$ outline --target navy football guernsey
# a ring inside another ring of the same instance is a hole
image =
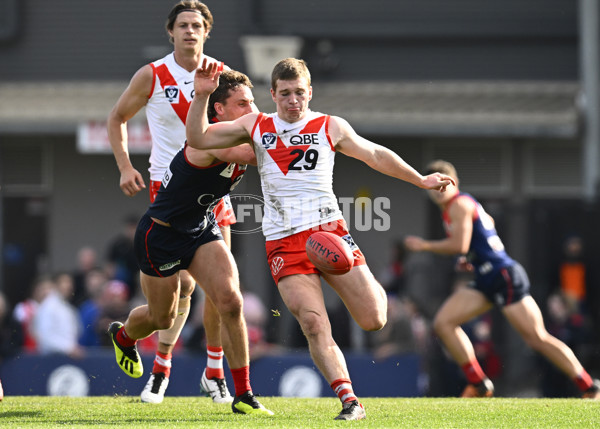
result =
[[[155,200],[150,206],[146,214],[149,216],[170,224],[175,230],[186,233],[194,233],[198,232],[206,227],[204,220],[221,198],[229,193],[238,183],[246,169],[246,165],[241,165],[220,161],[208,167],[199,167],[190,163],[185,156],[185,150],[186,144],[174,157],[165,174]]]
[[[490,281],[502,268],[514,265],[515,261],[509,257],[505,250],[504,246],[496,231],[493,221],[476,199],[469,194],[461,192],[450,201],[442,215],[447,232],[450,226],[450,219],[447,211],[449,206],[459,197],[466,197],[471,199],[476,205],[476,211],[474,215],[472,236],[469,249],[468,258],[469,262],[475,267],[475,271],[479,282],[485,283]]]

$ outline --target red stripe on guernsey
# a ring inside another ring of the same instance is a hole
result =
[[[147,257],[148,261],[152,268],[159,276],[159,277],[163,277],[163,276],[160,272],[160,271],[155,268],[152,262],[149,254],[148,243],[148,236],[155,223],[154,221],[153,221],[145,236],[145,244]]]
[[[325,122],[326,116],[321,116],[317,118],[308,122],[304,128],[300,131],[300,134],[317,133],[318,133],[321,128]]]
[[[148,99],[150,99],[154,92],[154,90],[156,79],[156,75],[157,73],[156,68],[154,64],[150,63],[153,73],[152,79],[152,83],[151,87],[150,92],[148,95]]]
[[[269,149],[266,151],[273,160],[278,166],[283,174],[286,175],[289,171],[289,167],[292,161],[299,156],[298,150],[305,152],[311,145],[296,145],[290,148],[286,147],[282,140],[276,134],[276,129],[272,117],[264,117],[260,122],[260,133],[262,137],[266,133],[270,133],[276,136],[276,145],[274,149]],[[309,122],[301,133],[309,127],[310,123]]]
[[[259,124],[260,123],[264,120],[265,115],[262,112],[258,114],[258,115],[254,125],[252,129],[251,136],[253,136],[255,131]]]
[[[472,201],[475,204],[477,204],[475,200],[470,196],[459,193],[457,193],[447,202],[444,209],[442,213],[442,217],[446,234],[449,235],[451,220],[449,214],[449,209],[450,205],[456,201],[460,197],[465,197]],[[473,222],[479,218],[479,212],[476,210],[474,210],[473,215]]]
[[[504,278],[507,285],[507,294],[506,301],[505,305],[508,305],[512,303],[514,296],[514,286],[512,282],[512,280],[506,268],[503,268],[501,271],[502,275]]]
[[[163,89],[167,86],[177,86],[177,82],[167,68],[166,63],[156,67],[156,72],[158,76],[160,85]],[[179,91],[179,103],[170,103],[175,112],[184,124],[185,125],[190,103],[186,100],[181,91]]]
[[[326,116],[325,127],[325,131],[326,137],[329,143],[331,150],[335,152],[336,150],[332,142],[332,140],[329,133],[329,129],[330,117],[329,115]]]

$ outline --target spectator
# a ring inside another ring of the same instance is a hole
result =
[[[405,263],[405,258],[407,253],[404,245],[403,240],[397,240],[392,244],[391,251],[391,259],[390,263],[380,275],[378,279],[388,294],[393,293],[401,296],[405,295],[405,271],[404,267]]]
[[[60,353],[75,358],[83,357],[83,350],[77,342],[81,331],[81,323],[76,308],[69,303],[69,299],[73,294],[73,282],[66,281],[62,273],[55,279],[50,280],[52,284],[51,290],[41,302],[33,319],[33,333],[38,345],[38,351],[43,354]]]
[[[80,306],[82,302],[89,298],[86,291],[86,279],[87,275],[90,271],[98,268],[98,259],[96,250],[88,245],[80,248],[77,254],[77,267],[73,273],[74,289],[74,295],[71,303],[76,307]]]
[[[134,252],[133,242],[139,218],[139,216],[131,215],[124,219],[122,232],[109,243],[107,255],[107,267],[110,279],[120,280],[128,286],[128,296],[131,298],[137,294],[139,287],[139,269]]]
[[[574,311],[571,306],[572,302],[561,293],[557,292],[550,295],[547,300],[547,313],[546,322],[548,332],[565,343],[578,355],[585,355],[583,346],[589,340],[587,327],[583,316],[578,311]],[[573,397],[578,396],[577,389],[572,384],[568,377],[567,377],[544,359],[539,359],[539,365],[542,375],[540,379],[542,393],[544,397],[558,398],[561,397]]]
[[[33,332],[33,320],[39,305],[42,302],[53,287],[52,278],[44,276],[36,279],[33,283],[32,291],[30,297],[16,305],[13,311],[13,318],[20,324],[23,335],[23,347],[26,351],[31,352],[37,351],[37,342]]]
[[[98,319],[96,325],[96,330],[97,334],[101,335],[101,339],[104,345],[111,345],[110,338],[105,335],[106,329],[111,322],[116,320],[123,322],[126,320],[130,310],[129,299],[129,289],[127,284],[119,280],[109,280],[102,288],[102,292],[100,296],[100,301]]]
[[[14,356],[22,347],[24,340],[23,332],[19,322],[12,317],[9,305],[5,296],[1,291],[0,294],[0,364],[2,363],[3,359]]]
[[[560,288],[572,311],[582,311],[586,296],[586,269],[584,261],[584,250],[583,241],[580,236],[575,235],[566,238],[563,249],[563,259],[559,266],[559,272]]]
[[[250,360],[255,360],[267,355],[279,354],[282,352],[282,348],[275,344],[269,343],[266,339],[266,324],[269,316],[267,310],[260,297],[256,294],[242,288],[243,303],[243,311],[248,332]]]
[[[82,332],[79,339],[79,344],[83,346],[99,346],[106,342],[101,340],[105,338],[106,326],[102,327],[98,327],[98,320],[102,311],[102,296],[105,285],[107,282],[107,277],[105,272],[98,267],[87,272],[85,279],[85,294],[88,298],[79,307],[79,312],[82,324]]]
[[[401,298],[394,294],[388,295],[388,320],[386,325],[379,331],[375,332],[374,356],[376,360],[384,360],[394,355],[416,352],[417,348],[415,336],[413,334],[412,319],[415,314],[412,310],[414,309],[408,299]]]

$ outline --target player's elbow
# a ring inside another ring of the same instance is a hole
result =
[[[187,136],[187,140],[186,141],[187,145],[195,149],[205,149],[207,148],[203,146],[203,142],[202,139],[198,138],[197,136],[188,134]]]

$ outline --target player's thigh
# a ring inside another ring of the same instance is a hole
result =
[[[436,326],[450,324],[448,325],[458,326],[486,312],[492,308],[492,303],[480,292],[467,287],[461,287],[456,290],[442,305],[436,314],[434,322]]]
[[[196,251],[188,270],[212,302],[218,307],[220,303],[231,299],[240,294],[239,287],[239,277],[237,267],[234,258],[222,240],[215,240],[200,246]]]
[[[387,311],[387,299],[384,289],[374,277],[367,265],[361,265],[353,268],[350,272],[343,275],[324,275],[325,279],[341,298],[355,320],[359,321],[363,317]]]
[[[278,287],[280,294],[285,305],[296,318],[302,317],[308,313],[320,315],[326,315],[326,309],[322,289],[320,278],[317,274],[296,274],[283,277],[279,280]]]
[[[545,331],[542,313],[532,296],[525,296],[522,300],[504,307],[502,311],[509,322],[524,338],[531,338],[539,335]]]
[[[141,283],[144,294],[146,298],[150,313],[163,316],[172,312],[177,305],[179,298],[180,288],[177,274],[167,277],[156,277],[147,275],[141,272]]]

